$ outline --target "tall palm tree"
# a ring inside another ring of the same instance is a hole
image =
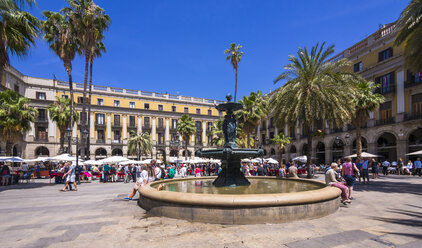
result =
[[[89,84],[88,111],[88,126],[87,128],[88,132],[88,136],[89,138],[90,137],[89,132],[90,134],[90,128],[91,122],[90,124],[91,116],[91,106],[92,86],[92,77],[93,63],[94,59],[101,56],[101,53],[106,51],[106,50],[105,46],[101,40],[98,40],[95,47],[94,48],[91,52],[91,57],[89,62],[90,66],[89,72],[90,74]],[[90,152],[90,139],[88,138],[87,141],[87,145],[88,155]]]
[[[70,16],[76,28],[81,46],[82,52],[85,58],[84,88],[83,94],[82,119],[82,128],[87,129],[87,119],[86,112],[87,104],[86,96],[87,92],[88,70],[89,62],[91,58],[91,53],[105,30],[107,29],[110,23],[110,19],[108,15],[106,15],[104,9],[95,4],[93,0],[67,0],[70,6],[70,7],[64,9]],[[81,152],[85,157],[85,139],[81,139]]]
[[[49,11],[44,11],[43,14],[47,19],[41,23],[41,27],[44,33],[44,39],[49,43],[50,47],[63,62],[66,71],[68,75],[68,79],[70,95],[70,112],[69,117],[71,118],[75,115],[73,114],[74,106],[73,87],[72,76],[72,62],[74,59],[76,54],[79,50],[79,46],[75,28],[70,20],[68,13],[64,11],[61,13]],[[73,128],[72,125],[76,122],[71,119],[67,122],[69,125],[68,127],[72,132]],[[68,150],[67,152],[71,154],[71,141],[69,138],[68,145]],[[61,149],[63,148],[61,144]]]
[[[153,144],[150,134],[146,132],[143,132],[138,134],[134,131],[131,131],[129,140],[128,141],[128,153],[131,155],[136,155],[138,160],[142,159],[141,158],[142,153],[148,154],[152,152]]]
[[[257,92],[251,92],[249,96],[243,96],[243,99],[238,101],[243,105],[242,109],[235,112],[236,119],[237,119],[247,137],[246,147],[251,148],[251,141],[250,137],[252,133],[256,130],[257,124],[260,119],[268,115],[268,98],[266,95],[262,95],[262,92],[258,90]]]
[[[191,116],[187,114],[183,114],[185,115],[182,115],[181,119],[177,124],[177,130],[180,135],[185,142],[185,158],[187,161],[188,154],[188,150],[187,150],[189,142],[190,142],[190,137],[196,132],[196,128],[195,123]]]
[[[6,144],[6,156],[13,156],[13,144],[17,142],[22,139],[26,132],[31,129],[31,122],[34,122],[38,112],[35,108],[29,106],[30,101],[28,98],[22,97],[16,92],[8,89],[8,90],[0,92],[0,137]]]
[[[230,46],[230,48],[225,50],[224,53],[227,54],[226,60],[229,61],[230,59],[230,62],[233,67],[234,70],[235,68],[235,89],[234,102],[236,102],[237,92],[238,65],[241,60],[241,59],[244,54],[245,53],[240,51],[240,50],[242,47],[240,44],[236,45],[236,43],[231,43]]]
[[[361,158],[362,150],[361,132],[361,128],[365,125],[369,117],[369,113],[376,110],[380,104],[384,102],[384,96],[380,94],[374,92],[378,85],[376,85],[372,82],[362,79],[358,79],[357,88],[358,86],[358,91],[356,97],[352,100],[354,100],[355,110],[354,114],[351,120],[351,124],[356,128],[356,139],[357,157]]]
[[[0,83],[3,78],[4,71],[10,60],[9,53],[21,57],[27,54],[29,48],[35,44],[35,40],[39,34],[39,20],[27,12],[22,9],[26,7],[31,7],[37,3],[33,0],[1,0],[0,3]]]
[[[283,132],[281,132],[271,140],[278,145],[280,154],[279,163],[281,166],[282,162],[282,154],[284,154],[284,150],[287,145],[290,144],[290,137],[286,137]]]
[[[422,0],[411,0],[408,6],[404,9],[400,15],[399,19],[396,24],[398,31],[395,41],[395,45],[404,45],[404,52],[406,65],[411,69],[417,72],[422,69],[422,6]]]
[[[58,128],[60,133],[60,143],[59,154],[64,153],[64,149],[65,133],[67,128],[79,120],[79,113],[71,109],[76,107],[72,105],[71,99],[62,98],[60,97],[56,97],[56,101],[48,106],[48,110],[50,118],[52,121],[56,122]],[[70,122],[74,122],[71,125]]]
[[[354,111],[354,105],[352,99],[356,91],[356,87],[353,80],[353,74],[340,71],[343,67],[351,65],[347,60],[343,59],[335,61],[328,61],[327,58],[334,53],[334,46],[330,46],[326,49],[324,49],[325,42],[321,46],[317,45],[312,47],[311,52],[306,48],[300,48],[296,56],[290,55],[288,59],[291,62],[284,67],[285,71],[277,77],[274,81],[274,84],[284,79],[289,80],[271,96],[270,103],[270,110],[277,125],[283,127],[286,125],[295,125],[298,120],[307,132],[307,142],[309,148],[307,152],[307,171],[308,177],[311,177],[310,169],[312,145],[312,131],[318,120],[325,120],[331,125],[341,126],[350,119]]]

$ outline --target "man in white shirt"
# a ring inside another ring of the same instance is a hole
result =
[[[27,172],[28,172],[29,168],[28,164],[27,163],[23,163],[25,164],[22,164],[21,168],[24,174]]]
[[[186,175],[187,170],[185,165],[182,165],[182,168],[180,170],[180,174],[183,179],[184,177],[185,179]]]
[[[135,196],[136,193],[140,187],[148,183],[148,173],[145,165],[143,165],[140,177],[137,178],[137,181],[134,186],[131,193],[128,197],[124,198],[126,200],[132,200],[133,196]]]
[[[160,168],[158,167],[160,166],[156,166],[154,169],[156,177],[155,178],[156,182],[157,181],[161,179],[161,175],[162,173]]]
[[[390,162],[387,160],[385,160],[382,164],[383,169],[383,173],[386,177],[388,174],[388,167],[390,167]]]

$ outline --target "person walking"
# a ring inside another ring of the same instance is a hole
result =
[[[383,171],[383,175],[387,176],[388,174],[388,169],[390,166],[390,162],[387,160],[386,160],[382,163]]]
[[[181,178],[185,178],[186,176],[186,172],[187,170],[185,165],[182,165],[181,169],[180,170],[180,174]]]
[[[365,158],[362,162],[360,174],[360,178],[361,176],[363,180],[363,184],[369,184],[369,173],[368,169],[369,165],[369,160],[365,160]]]
[[[414,177],[417,173],[418,174],[420,178],[422,174],[422,163],[419,156],[418,158],[417,156],[417,160],[414,163],[415,171],[413,175]]]
[[[60,191],[64,192],[67,191],[67,188],[69,184],[73,184],[75,188],[74,191],[76,191],[78,190],[77,187],[75,180],[76,175],[75,172],[75,166],[71,165],[69,161],[67,164],[68,168],[69,167],[68,171],[64,174],[62,178],[64,179],[66,176],[66,180],[64,188]]]
[[[359,172],[359,171],[354,163],[353,165],[351,158],[347,158],[345,163],[343,163],[342,168],[342,176],[345,180],[346,181],[346,185],[348,188],[348,199],[353,200],[355,199],[352,196],[353,189],[355,182],[355,177],[354,172]]]
[[[131,171],[132,179],[134,183],[136,182],[136,178],[137,174],[136,167],[135,165],[131,165]]]
[[[36,173],[37,179],[40,179],[41,178],[40,173],[40,167],[39,162],[36,166]]]
[[[109,164],[105,164],[103,169],[104,173],[104,183],[107,183],[109,181],[110,171],[110,166]]]
[[[355,160],[355,164],[359,171],[360,172],[362,171],[362,165],[361,160],[362,159],[358,158]],[[363,174],[359,173],[358,179],[359,185],[361,182],[362,175]]]
[[[124,168],[124,172],[125,176],[124,183],[128,183],[129,181],[129,165],[126,164]]]
[[[5,186],[9,184],[10,172],[10,167],[5,164],[4,163],[0,172],[0,174],[2,178],[2,186]]]

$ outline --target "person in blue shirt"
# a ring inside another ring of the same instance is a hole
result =
[[[361,183],[362,173],[361,174],[362,170],[362,164],[360,159],[358,157],[355,161],[355,164],[358,169],[360,174],[359,175],[359,183]]]
[[[422,163],[420,159],[420,157],[418,157],[416,161],[414,163],[415,169],[415,173],[413,175],[414,177],[417,173],[418,174],[420,178],[422,174]]]
[[[363,183],[365,184],[369,184],[369,173],[368,169],[369,165],[369,160],[367,160],[363,159],[360,171],[360,175],[363,179]],[[365,179],[366,177],[366,181]]]

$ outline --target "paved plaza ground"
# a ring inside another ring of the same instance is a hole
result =
[[[334,214],[318,219],[281,224],[243,225],[237,226],[196,223],[160,217],[151,217],[133,201],[129,202],[122,200],[129,192],[133,184],[115,183],[101,184],[97,181],[90,183],[82,183],[77,192],[58,192],[63,185],[49,184],[49,179],[41,179],[29,184],[24,184],[7,187],[0,187],[0,220],[1,247],[183,247],[304,247],[308,248],[333,247],[422,247],[422,178],[416,177],[391,175],[372,182],[368,185],[356,185],[356,200],[350,205],[341,208]],[[319,175],[319,179],[324,179]]]

